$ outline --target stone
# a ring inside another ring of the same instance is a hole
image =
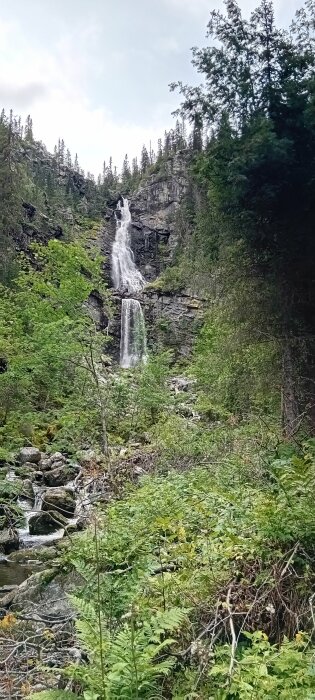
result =
[[[34,503],[35,497],[34,489],[32,483],[33,482],[29,479],[25,479],[22,484],[21,497],[31,501],[33,503]]]
[[[63,454],[59,452],[56,452],[51,455],[50,455],[49,459],[51,460],[51,464],[53,464],[55,462],[60,462],[58,461],[65,462],[66,462],[66,458]]]
[[[43,478],[43,472],[41,471],[35,471],[33,475],[33,477],[36,482],[41,482]]]
[[[8,554],[13,551],[18,549],[19,545],[19,539],[18,534],[16,530],[11,528],[0,531],[0,552],[5,553],[3,554]]]
[[[18,455],[18,461],[22,464],[28,463],[37,464],[40,462],[41,458],[41,453],[39,449],[34,447],[25,447],[20,449],[20,451]]]
[[[43,503],[42,507],[43,511],[49,511],[51,510],[56,511],[67,517],[71,517],[74,515],[76,504],[75,498],[73,492],[64,488],[52,488],[43,493]]]
[[[87,467],[92,466],[100,462],[100,458],[94,450],[90,449],[89,450],[85,450],[80,452],[78,456],[79,461],[80,463],[83,467]]]
[[[53,461],[51,457],[48,458],[44,457],[46,458],[42,459],[41,460],[39,463],[39,468],[44,471],[47,469],[49,469],[52,467]]]
[[[8,560],[10,562],[22,564],[24,566],[30,564],[33,568],[35,564],[36,565],[41,565],[43,562],[55,559],[57,555],[57,551],[56,547],[47,543],[47,545],[42,545],[37,547],[33,547],[24,549],[20,549],[14,552],[9,555]]]
[[[43,478],[44,484],[51,487],[55,487],[64,486],[74,479],[78,474],[80,470],[80,466],[73,466],[60,463],[56,468],[54,464],[54,468],[43,473]]]
[[[4,596],[0,601],[0,607],[14,606],[17,609],[21,609],[25,610],[28,605],[33,601],[38,601],[42,590],[46,587],[56,574],[56,569],[46,569],[43,571],[34,573],[18,586],[18,588]]]
[[[32,516],[29,520],[29,529],[30,535],[45,535],[50,534],[61,528],[65,527],[67,523],[67,519],[60,513],[53,511],[45,512],[47,511],[40,511]]]
[[[68,524],[65,529],[65,534],[69,534],[70,535],[83,530],[86,525],[86,519],[82,516],[78,518],[73,522]]]

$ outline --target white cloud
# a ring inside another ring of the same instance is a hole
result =
[[[30,111],[33,119],[35,137],[41,139],[51,151],[60,136],[74,155],[78,151],[79,161],[84,169],[98,174],[102,168],[102,162],[112,156],[119,169],[126,151],[130,158],[140,153],[143,143],[149,144],[151,139],[154,146],[165,127],[165,120],[170,122],[171,103],[162,107],[150,128],[144,128],[137,124],[130,122],[127,117],[118,124],[110,110],[106,106],[96,107],[92,105],[88,95],[88,82],[91,75],[94,79],[102,70],[102,65],[93,56],[91,49],[98,36],[98,29],[91,25],[84,28],[75,28],[73,33],[64,35],[57,41],[52,51],[43,47],[35,49],[31,46],[18,25],[0,22],[0,36],[1,42],[0,59],[5,82],[0,83],[0,100],[7,111],[11,108],[25,118]]]
[[[212,3],[207,0],[163,0],[164,3],[181,11],[187,12],[193,15],[198,16],[203,16],[205,13],[209,14],[211,10],[216,6],[218,6],[218,3],[216,3],[212,0]]]

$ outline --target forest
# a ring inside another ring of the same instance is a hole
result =
[[[0,128],[0,698],[42,700],[315,700],[315,354],[315,235],[315,1],[306,0],[286,30],[276,25],[272,1],[263,0],[247,18],[236,0],[224,0],[224,11],[211,10],[204,48],[194,48],[192,62],[200,78],[200,85],[171,84],[179,103],[173,126],[158,142],[157,152],[144,145],[139,159],[126,156],[120,170],[110,160],[98,177],[84,172],[61,138],[52,154],[34,137],[31,115],[23,126],[18,115],[1,111]],[[125,233],[143,284],[134,296],[146,324],[145,361],[118,366],[122,303],[132,296],[130,289],[115,288],[111,272],[111,253],[115,232],[122,232],[121,208],[128,198],[131,218]],[[34,503],[25,524],[25,500]],[[32,546],[30,534],[40,538]]]

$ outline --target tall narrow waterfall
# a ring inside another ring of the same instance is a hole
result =
[[[124,199],[117,205],[116,224],[116,234],[112,251],[112,276],[115,289],[129,294],[138,293],[144,288],[145,281],[141,273],[136,267],[132,250],[130,244],[130,231],[131,217],[128,200]],[[130,297],[122,299],[121,320],[120,363],[123,368],[133,367],[141,361],[145,361],[147,352],[145,324],[143,312],[139,301]]]

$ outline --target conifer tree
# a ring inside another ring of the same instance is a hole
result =
[[[141,153],[141,163],[140,167],[141,171],[141,174],[144,174],[150,165],[150,158],[147,150],[145,145],[143,145]]]

